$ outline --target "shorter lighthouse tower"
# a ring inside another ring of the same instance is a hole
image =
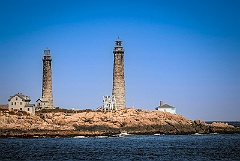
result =
[[[52,60],[50,55],[50,51],[51,50],[47,49],[45,50],[44,51],[44,56],[42,60],[43,62],[43,71],[42,88],[42,101],[45,102],[46,102],[45,107],[48,108],[53,108],[53,101],[52,84],[52,73],[51,64]]]
[[[119,37],[118,38],[115,42],[114,50],[113,51],[114,57],[114,61],[113,78],[113,85],[112,94],[115,98],[116,102],[116,109],[122,109],[126,108],[125,97],[125,88],[124,71],[124,52],[122,44],[122,42]]]

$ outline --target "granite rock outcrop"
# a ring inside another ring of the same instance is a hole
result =
[[[107,135],[115,135],[125,131],[131,134],[157,134],[155,133],[164,134],[191,134],[198,133],[202,134],[215,133],[240,133],[240,128],[229,125],[225,123],[219,123],[215,122],[211,124],[208,124],[199,120],[195,120],[193,121],[186,118],[179,114],[172,114],[167,112],[155,111],[141,110],[130,108],[131,109],[126,109],[108,112],[98,111],[72,112],[71,113],[61,112],[40,113],[37,115],[31,115],[20,113],[9,113],[1,111],[0,114],[0,136],[3,137],[15,136],[20,137],[43,136],[71,136],[82,135],[86,136]]]

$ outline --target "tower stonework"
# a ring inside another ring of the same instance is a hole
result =
[[[113,52],[114,56],[114,61],[113,78],[113,85],[112,94],[115,98],[116,102],[116,109],[122,109],[126,108],[125,95],[125,88],[124,71],[124,52],[122,44],[122,41],[118,38],[119,39],[115,41],[115,44]]]
[[[51,64],[52,60],[50,55],[50,51],[51,50],[48,49],[44,50],[44,56],[42,60],[43,60],[43,72],[42,89],[42,100],[46,102],[47,103],[46,108],[53,108],[53,102],[52,85],[52,75]]]

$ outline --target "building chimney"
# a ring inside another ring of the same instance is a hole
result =
[[[160,106],[164,105],[163,104],[163,101],[160,101]]]

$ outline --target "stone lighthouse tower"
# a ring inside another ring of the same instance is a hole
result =
[[[45,50],[44,51],[44,56],[42,60],[43,60],[43,72],[42,89],[42,101],[47,103],[46,104],[45,107],[48,108],[53,108],[53,102],[52,85],[52,77],[51,62],[52,60],[50,55],[50,51],[51,50],[47,49]]]
[[[114,50],[113,51],[114,57],[114,61],[113,78],[113,85],[112,94],[115,98],[116,102],[116,109],[122,109],[126,108],[125,97],[125,88],[124,71],[124,52],[122,44],[122,41],[118,38],[115,42]]]

